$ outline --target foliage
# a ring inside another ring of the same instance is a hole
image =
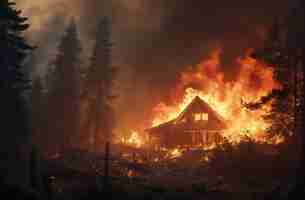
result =
[[[203,194],[208,192],[208,187],[207,189],[206,183],[194,183],[193,185],[192,183],[192,188],[193,192],[199,193],[203,193]]]
[[[97,143],[102,144],[110,137],[112,130],[114,126],[114,111],[112,107],[112,102],[114,98],[113,91],[113,86],[116,73],[116,68],[112,66],[111,61],[111,50],[112,52],[111,34],[110,30],[111,28],[109,18],[105,18],[101,20],[97,28],[96,42],[91,59],[91,63],[88,69],[87,76],[86,74],[85,92],[88,103],[88,128],[92,130],[91,133],[94,139],[92,146],[96,151]]]
[[[32,88],[32,124],[33,128],[32,128],[34,144],[35,144],[41,147],[45,139],[43,134],[44,132],[45,123],[46,119],[45,106],[45,100],[44,88],[40,77],[36,77],[33,81]]]
[[[274,73],[273,76],[276,81],[281,84],[281,88],[272,90],[269,94],[263,97],[257,102],[247,104],[246,107],[253,110],[259,109],[264,105],[271,102],[271,109],[264,119],[272,124],[268,130],[271,136],[278,134],[286,136],[290,136],[294,133],[296,113],[299,108],[295,99],[300,98],[296,93],[298,81],[296,79],[297,68],[296,66],[294,50],[291,50],[288,45],[291,39],[286,26],[280,25],[278,22],[273,25],[265,42],[264,48],[256,50],[253,54],[253,57],[269,64],[272,68]]]
[[[29,26],[26,22],[27,18],[21,16],[21,11],[15,8],[15,3],[7,0],[1,0],[0,3],[0,87],[1,96],[0,101],[0,108],[1,112],[0,119],[1,123],[0,127],[1,131],[0,152],[1,157],[0,170],[0,181],[23,185],[27,186],[29,179],[29,174],[27,170],[29,166],[29,153],[31,137],[30,116],[30,111],[26,96],[27,92],[31,85],[27,74],[25,70],[24,64],[28,55],[34,49],[26,41],[23,35]],[[6,191],[2,184],[1,188],[2,192]],[[11,189],[9,193],[13,193]],[[4,195],[5,193],[0,193]]]
[[[58,46],[58,52],[56,58],[52,64],[54,68],[50,70],[47,77],[48,95],[48,103],[49,113],[48,111],[49,122],[53,124],[52,127],[47,127],[52,130],[51,133],[56,134],[56,138],[54,142],[57,146],[57,151],[64,151],[78,144],[80,125],[80,79],[81,75],[80,68],[80,64],[81,46],[76,25],[73,19],[67,28],[66,32]]]
[[[29,26],[26,22],[28,18],[20,17],[21,11],[14,8],[15,3],[13,3],[7,0],[2,0],[0,4],[0,52],[2,56],[0,58],[1,73],[0,74],[0,89],[9,88],[9,89],[14,88],[20,90],[26,89],[30,86],[29,81],[23,71],[23,63],[29,52],[33,49],[25,40],[23,36],[23,32],[27,30]]]
[[[255,166],[258,159],[263,157],[261,152],[258,151],[259,144],[249,138],[245,138],[238,144],[232,144],[228,142],[226,142],[219,147],[214,150],[213,151],[213,155],[210,159],[210,163],[211,167],[217,169],[221,171],[227,171],[231,169],[237,170],[241,170],[245,172],[249,171],[258,166]]]

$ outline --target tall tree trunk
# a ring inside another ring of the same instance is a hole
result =
[[[100,127],[100,122],[101,116],[100,118],[101,112],[101,107],[102,95],[102,91],[101,87],[98,87],[97,92],[96,100],[95,105],[96,109],[95,112],[94,129],[93,148],[93,152],[97,152],[98,150],[99,135]]]
[[[105,157],[104,168],[105,172],[104,172],[103,189],[104,193],[106,193],[108,198],[109,198],[110,192],[110,172],[109,174],[110,166],[110,144],[108,140],[105,144]]]

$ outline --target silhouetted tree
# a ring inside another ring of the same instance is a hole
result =
[[[1,80],[0,84],[1,89],[8,88],[16,88],[22,90],[30,86],[30,82],[22,71],[23,64],[24,60],[28,54],[28,50],[32,50],[32,47],[26,43],[25,39],[22,37],[22,33],[27,30],[29,26],[26,22],[27,18],[21,17],[21,11],[14,8],[13,7],[15,4],[7,0],[3,0],[0,4],[0,23],[0,49],[1,55],[0,61],[1,71],[0,80]]]
[[[261,59],[266,62],[273,64],[274,70],[274,77],[283,87],[279,90],[273,91],[268,95],[262,98],[259,102],[247,104],[249,108],[257,109],[262,105],[272,100],[272,111],[265,117],[272,122],[271,131],[274,133],[278,133],[286,135],[290,133],[294,134],[291,140],[296,148],[303,147],[303,157],[298,171],[297,184],[291,191],[289,194],[289,199],[295,199],[304,195],[305,181],[305,153],[304,116],[304,66],[305,60],[304,53],[304,1],[299,1],[299,5],[295,6],[295,8],[287,19],[282,30],[280,30],[276,25],[271,32],[264,49],[255,53],[254,57]],[[281,31],[284,29],[284,37],[281,37]]]
[[[275,89],[266,96],[262,97],[259,102],[251,103],[246,106],[250,109],[259,109],[263,105],[269,102],[272,104],[271,111],[266,115],[264,117],[266,121],[271,122],[271,126],[268,130],[271,136],[278,134],[288,136],[294,134],[295,117],[294,112],[296,108],[297,110],[294,100],[295,96],[294,91],[294,75],[293,66],[290,60],[293,59],[289,56],[289,52],[287,48],[287,39],[288,41],[286,30],[279,22],[276,22],[271,29],[267,38],[265,44],[264,48],[256,51],[253,55],[254,58],[259,59],[269,64],[273,69],[274,74],[273,75],[274,79],[280,83],[282,87],[279,89]]]
[[[29,108],[28,103],[25,98],[25,90],[30,88],[30,83],[24,71],[24,62],[27,55],[33,48],[29,45],[28,45],[23,36],[23,32],[27,30],[29,26],[26,22],[27,18],[21,17],[21,11],[15,9],[15,3],[7,0],[1,0],[0,3],[0,83],[0,90],[1,96],[0,101],[1,109],[0,119],[1,123],[0,158],[0,174],[1,182],[21,185],[27,187],[29,186],[29,160],[31,149],[31,136],[30,123],[29,119],[31,114]]]
[[[59,139],[59,135],[57,132],[57,127],[53,125],[57,118],[57,109],[54,109],[56,97],[55,95],[56,90],[54,89],[56,84],[54,84],[55,80],[54,69],[54,67],[49,67],[44,78],[45,78],[45,83],[44,104],[45,106],[43,110],[44,111],[40,110],[43,114],[45,118],[44,118],[43,131],[44,142],[39,142],[40,144],[44,143],[43,144],[41,149],[43,154],[48,155],[50,155],[56,153],[59,149],[58,141]]]
[[[296,104],[298,104],[298,109],[296,115],[298,118],[296,129],[298,137],[297,138],[300,142],[302,146],[303,155],[298,172],[298,175],[295,187],[289,192],[288,199],[296,199],[305,196],[305,150],[304,115],[304,92],[305,88],[304,83],[305,61],[305,42],[304,38],[305,34],[305,25],[304,27],[305,19],[305,2],[301,0],[298,3],[289,20],[289,41],[288,46],[292,57],[293,55],[293,63],[295,64],[295,68],[296,76],[294,77],[295,81],[299,83],[296,87],[295,90],[296,95],[300,95],[298,99],[296,99]]]
[[[48,84],[52,83],[49,89],[49,102],[48,104],[50,108],[50,123],[54,123],[54,131],[58,138],[58,151],[64,151],[78,144],[80,125],[80,63],[81,45],[80,43],[76,25],[73,20],[68,27],[65,34],[58,47],[58,53],[54,63],[54,69],[49,76]]]
[[[33,137],[33,141],[35,145],[42,146],[45,139],[44,134],[45,117],[45,100],[44,89],[40,77],[36,77],[33,81],[32,88],[32,125]]]
[[[89,114],[88,125],[91,129],[92,143],[92,147],[97,151],[97,144],[103,145],[107,139],[110,137],[114,122],[114,112],[112,106],[112,101],[114,97],[112,92],[113,88],[113,84],[116,72],[116,68],[113,67],[111,63],[111,50],[112,52],[111,34],[110,30],[111,30],[110,22],[108,18],[104,18],[98,25],[96,37],[96,42],[91,59],[91,63],[89,67],[87,75],[86,88],[86,93],[88,98],[88,102]]]

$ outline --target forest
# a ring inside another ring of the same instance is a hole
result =
[[[305,64],[304,1],[299,1],[287,11],[288,15],[274,15],[263,27],[263,32],[256,31],[249,18],[247,36],[259,32],[262,45],[255,45],[255,39],[228,61],[224,58],[234,51],[227,48],[224,39],[215,33],[215,44],[209,39],[203,40],[204,50],[192,54],[200,54],[198,59],[194,59],[186,53],[203,45],[187,36],[192,30],[182,30],[174,25],[165,24],[161,32],[152,29],[153,23],[140,35],[140,27],[135,28],[136,43],[123,34],[124,26],[117,28],[118,18],[114,13],[98,11],[96,16],[90,18],[90,11],[94,12],[94,8],[87,5],[88,13],[66,17],[63,23],[58,15],[43,28],[37,26],[40,22],[31,12],[38,12],[34,9],[28,9],[22,1],[0,0],[0,84],[1,100],[0,128],[2,135],[0,142],[0,193],[3,199],[46,199],[54,200],[109,199],[207,199],[241,199],[245,200],[302,199],[305,191],[304,78]],[[194,22],[199,33],[199,22],[189,21],[183,16],[173,14],[171,20],[177,20],[187,28]],[[179,10],[178,6],[164,3],[163,7]],[[237,38],[231,45],[239,48]],[[181,41],[184,47],[191,44],[196,46],[181,48]],[[148,0],[150,7],[157,6]],[[138,19],[131,23],[143,23]],[[223,31],[225,35],[235,34]],[[178,38],[182,35],[185,42]],[[209,17],[202,14],[202,19]],[[244,26],[241,21],[237,26]],[[47,33],[49,38],[42,36]],[[135,74],[129,78],[129,73]],[[195,12],[201,13],[200,8]]]

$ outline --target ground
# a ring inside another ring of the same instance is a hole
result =
[[[284,197],[288,192],[294,181],[297,162],[285,147],[268,147],[256,144],[247,143],[234,148],[229,151],[229,148],[213,150],[209,152],[203,151],[192,151],[186,152],[180,157],[172,159],[159,159],[158,163],[153,160],[141,160],[139,156],[134,160],[113,156],[111,160],[111,185],[108,194],[112,194],[112,199],[214,199],[241,199],[243,200],[262,199],[268,196],[273,196],[278,195]],[[100,196],[105,196],[102,190],[103,186],[103,155],[85,153],[74,153],[59,157],[55,160],[49,160],[47,165],[52,166],[52,170],[45,170],[52,178],[52,194],[59,199],[86,199],[97,194]],[[210,159],[206,160],[201,157],[208,154],[210,155]],[[54,168],[58,168],[57,172]],[[92,161],[91,166],[89,161]]]

